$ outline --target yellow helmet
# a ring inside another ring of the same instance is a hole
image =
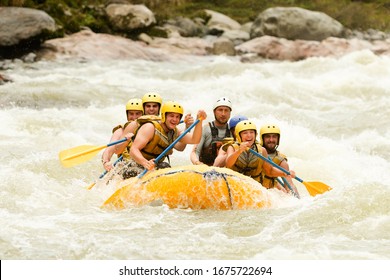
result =
[[[133,98],[129,100],[128,101],[126,104],[126,111],[133,110],[137,111],[141,111],[144,112],[142,104],[142,100],[138,98]]]
[[[142,102],[143,104],[149,102],[154,102],[160,104],[160,107],[162,103],[162,99],[161,96],[157,93],[146,93],[142,98]]]
[[[262,126],[260,130],[260,145],[263,146],[263,135],[272,133],[277,134],[279,135],[279,138],[277,144],[278,146],[280,141],[280,128],[276,125],[272,124],[268,124],[263,126]]]
[[[240,135],[241,132],[247,130],[255,130],[255,138],[257,135],[257,129],[255,124],[249,120],[242,120],[236,125],[235,129],[235,133],[237,141],[240,143],[242,142]]]
[[[163,124],[165,121],[166,113],[171,112],[180,114],[181,115],[180,119],[183,116],[184,112],[184,110],[182,106],[177,102],[171,101],[167,101],[169,102],[164,103],[161,110],[161,120]]]

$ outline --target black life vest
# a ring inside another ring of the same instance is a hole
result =
[[[203,146],[201,152],[200,150],[199,160],[205,164],[211,166],[214,164],[214,161],[218,154],[218,149],[222,146],[223,142],[222,142],[224,138],[231,137],[231,134],[228,125],[226,124],[225,130],[225,134],[223,137],[219,137],[218,132],[218,128],[216,127],[215,126],[214,122],[209,122],[212,138],[211,144],[208,146]]]

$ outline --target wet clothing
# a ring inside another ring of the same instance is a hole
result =
[[[146,160],[150,160],[156,158],[163,153],[166,148],[176,140],[179,136],[179,132],[176,128],[167,132],[163,128],[159,121],[149,121],[147,122],[143,122],[136,130],[132,139],[123,154],[125,159],[129,162],[127,169],[130,171],[124,171],[124,177],[133,177],[139,174],[144,170],[143,166],[137,163],[130,157],[129,152],[132,145],[133,141],[136,136],[138,132],[140,127],[146,123],[153,123],[155,131],[153,137],[140,152]],[[165,155],[156,165],[156,169],[170,167],[169,163],[163,162],[169,155]],[[173,152],[171,150],[168,154]]]
[[[258,156],[254,155],[248,151],[245,151],[240,154],[235,163],[231,168],[233,170],[252,178],[262,184],[262,177],[263,165],[264,161],[260,158]],[[251,148],[255,151],[261,153],[262,148],[259,143],[254,143]],[[235,151],[239,150],[240,144],[236,142],[232,144],[228,143],[227,146],[232,146]]]
[[[278,178],[274,177],[270,177],[264,174],[264,172],[262,174],[263,186],[269,189],[270,188],[274,188],[278,183],[276,179]],[[275,163],[278,165],[280,165],[284,160],[287,161],[287,160],[286,156],[278,151],[273,152],[275,153],[268,154],[269,158],[270,159]]]
[[[231,137],[231,133],[227,124],[223,127],[216,127],[214,121],[204,126],[202,132],[202,136],[200,141],[195,151],[200,161],[207,165],[212,166],[216,157],[217,157],[219,148],[222,146],[222,141],[224,138]]]
[[[145,168],[141,165],[136,162],[132,159],[131,159],[127,161],[121,172],[123,179],[127,179],[132,177],[136,177],[137,176],[143,172]],[[170,168],[171,167],[169,163],[165,162],[160,162],[156,165],[155,170],[157,170],[166,168]]]
[[[160,122],[158,121],[151,121],[155,128],[155,132],[153,137],[141,151],[144,158],[148,160],[156,158],[171,144],[178,138],[179,132],[177,128],[176,129],[165,132]],[[136,137],[138,130],[135,133],[134,137]],[[161,159],[162,162],[166,157],[166,156]],[[131,148],[131,142],[130,145]]]
[[[122,125],[118,125],[112,129],[112,135],[116,130],[120,129],[123,129],[123,126]]]
[[[113,134],[116,130],[121,129],[125,129],[129,124],[133,122],[133,120],[127,122],[123,125],[119,125],[115,126],[112,130],[112,132]]]

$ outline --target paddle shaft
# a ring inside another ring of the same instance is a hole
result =
[[[332,189],[331,187],[323,183],[319,182],[305,182],[300,178],[296,176],[293,178],[295,179],[303,184],[309,192],[310,196],[314,196],[318,194],[321,194]],[[251,153],[261,158],[280,170],[284,172],[285,174],[290,175],[291,175],[291,173],[267,158],[262,155],[251,149],[248,149]]]
[[[248,149],[251,153],[261,158],[266,161],[272,165],[285,173],[285,174],[290,175],[292,174],[287,170],[265,157],[261,154],[257,152],[252,149]],[[303,183],[303,180],[296,176],[295,175],[295,179],[302,183]]]
[[[117,163],[123,159],[123,155],[121,155],[113,164],[113,166],[116,166]],[[99,179],[103,178],[108,172],[106,169],[99,177]]]
[[[113,165],[115,166],[117,163],[123,159],[123,158],[122,154],[114,163]],[[102,179],[108,172],[106,169],[99,177],[99,179]],[[96,182],[93,183],[87,187],[88,190],[92,189],[96,184]]]
[[[183,137],[194,127],[200,122],[200,119],[197,119],[194,123],[189,126],[184,132],[168,146],[155,160],[155,163],[159,163],[157,162],[162,159]],[[148,169],[145,169],[142,173],[138,175],[138,178],[141,178],[147,173]]]
[[[284,188],[286,184],[287,185],[289,189],[293,194],[295,197],[299,198],[299,195],[296,193],[288,182],[286,178],[282,178],[282,180],[281,180],[278,178],[275,179],[279,182],[280,186],[281,184]],[[269,156],[268,159],[272,161],[272,160]]]
[[[127,140],[128,139],[124,138],[117,141],[111,143],[107,145],[107,147],[115,145],[123,142]],[[104,171],[101,175],[100,173],[99,179],[102,179],[108,172],[109,171],[105,170]],[[122,154],[114,163],[113,165],[115,166],[118,162],[122,160],[123,156]],[[157,156],[156,161],[161,159],[161,157],[159,159]],[[184,121],[182,120],[178,123],[183,123]],[[147,170],[146,169],[142,172],[146,173]],[[180,137],[179,141],[181,139]],[[176,141],[175,145],[177,143]],[[143,176],[142,174],[141,178]],[[94,183],[92,186],[93,187]],[[158,155],[160,156],[162,155]]]

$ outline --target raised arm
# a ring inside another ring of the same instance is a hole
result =
[[[186,129],[191,126],[194,122],[194,120],[191,114],[187,114],[184,118],[184,121]],[[176,150],[180,151],[184,151],[187,145],[188,144],[183,143],[179,141],[174,147]]]
[[[200,120],[196,126],[195,127],[192,133],[188,133],[178,142],[181,142],[185,144],[198,144],[200,141],[202,134],[202,121],[207,118],[207,115],[205,111],[203,110],[199,110],[196,118]]]

